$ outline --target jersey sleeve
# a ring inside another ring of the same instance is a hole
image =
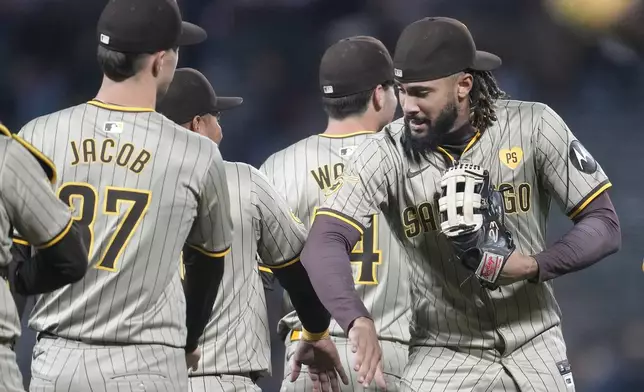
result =
[[[197,215],[190,233],[186,242],[187,245],[211,257],[221,257],[226,255],[230,250],[233,232],[228,185],[224,163],[218,148],[213,142],[212,159],[203,179],[201,192],[199,196]]]
[[[536,135],[536,151],[535,155],[537,171],[540,181],[552,194],[562,209],[570,218],[574,218],[596,197],[612,185],[599,164],[573,134],[564,121],[554,110],[546,106],[541,116]]]
[[[70,208],[61,201],[54,193],[49,176],[35,157],[20,143],[13,140],[8,147],[0,182],[2,188],[0,194],[10,219],[19,235],[32,245],[39,248],[46,248],[54,245],[64,237],[72,226],[72,220]]]
[[[258,170],[251,168],[251,175],[256,206],[259,215],[260,231],[260,238],[258,242],[258,251],[262,264],[275,268],[285,267],[299,261],[299,257],[306,238],[306,230],[303,224],[293,213],[288,206],[286,201],[275,189],[266,176]]]
[[[317,209],[316,216],[323,215],[332,216],[349,224],[363,234],[365,228],[371,225],[373,217],[388,207],[388,200],[395,184],[395,168],[390,157],[387,153],[388,149],[382,146],[382,140],[374,139],[366,139],[352,155],[352,158],[347,167],[335,184],[330,187],[326,194],[326,199],[321,208]]]
[[[274,181],[274,174],[272,168],[273,164],[275,160],[275,157],[276,156],[272,155],[259,167],[259,171],[262,173],[272,182]]]

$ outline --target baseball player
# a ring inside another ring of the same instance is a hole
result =
[[[56,170],[52,163],[33,147],[19,138],[12,135],[4,125],[0,124],[0,231],[5,234],[0,240],[0,281],[5,278],[5,284],[0,284],[0,390],[11,392],[24,391],[21,374],[17,365],[13,346],[20,334],[20,322],[8,283],[18,292],[25,295],[53,290],[67,284],[80,280],[87,269],[87,249],[82,243],[81,228],[73,221],[68,207],[58,199],[52,189],[52,183],[56,177]],[[9,270],[12,240],[9,235],[14,227],[38,249],[36,256]]]
[[[298,298],[298,313],[306,319],[307,331],[323,332],[329,327],[330,317],[317,298],[299,258],[306,236],[306,231],[301,221],[294,216],[284,200],[260,171],[245,163],[225,162],[230,195],[233,226],[236,235],[227,258],[222,287],[227,296],[218,296],[199,346],[202,356],[199,366],[190,373],[190,388],[191,392],[222,391],[262,391],[255,383],[259,377],[269,375],[271,370],[270,334],[263,283],[259,273],[257,255],[263,264],[271,266],[283,286]],[[197,70],[186,68],[177,70],[168,92],[158,106],[158,110],[172,120],[190,130],[207,137],[219,144],[223,137],[219,119],[222,112],[240,105],[242,97],[218,97],[207,78]],[[343,372],[337,353],[333,348],[337,367]]]
[[[188,390],[188,366],[195,366],[199,358],[198,341],[208,320],[223,272],[224,258],[232,242],[232,229],[225,169],[217,145],[209,140],[182,128],[154,110],[157,97],[167,91],[176,67],[179,46],[199,43],[206,38],[205,30],[182,21],[177,4],[172,0],[110,0],[98,20],[98,59],[104,75],[102,86],[94,100],[30,121],[19,133],[54,161],[60,172],[57,184],[58,197],[75,209],[74,219],[89,227],[91,238],[89,250],[91,267],[82,281],[38,297],[28,323],[39,335],[34,349],[30,390],[65,391],[168,391]],[[182,251],[187,258],[185,279],[189,283],[184,294],[179,273],[179,257]]]
[[[301,258],[324,305],[341,325],[369,315],[349,280],[347,247],[374,224],[373,214],[383,214],[398,238],[411,254],[410,275],[412,302],[411,348],[401,391],[574,391],[574,382],[561,329],[561,315],[550,281],[559,276],[587,267],[619,249],[621,242],[619,223],[606,189],[612,186],[603,170],[554,110],[542,103],[507,100],[490,73],[502,63],[494,54],[478,51],[466,26],[451,18],[433,17],[419,20],[406,27],[398,40],[394,58],[394,69],[404,116],[361,144],[341,178],[343,182],[318,211]],[[552,246],[546,246],[546,221],[552,200],[575,223],[572,229]],[[364,342],[359,349],[372,361],[380,355],[373,328],[358,330]],[[343,280],[336,271],[345,271]]]
[[[314,213],[332,190],[341,174],[356,148],[369,136],[393,120],[397,102],[394,90],[393,64],[388,51],[380,41],[371,37],[359,36],[341,40],[328,48],[321,60],[320,71],[320,87],[322,91],[324,107],[328,115],[328,125],[324,133],[306,138],[270,156],[260,169],[264,171],[301,220],[310,226]],[[397,391],[408,354],[410,315],[409,292],[405,252],[392,234],[387,221],[377,214],[373,219],[374,223],[363,235],[351,253],[351,262],[356,290],[374,322],[383,352],[383,362],[388,391]],[[286,344],[285,380],[290,373],[288,363],[301,333],[301,325],[286,295],[285,306],[288,313],[279,323],[279,330]],[[347,327],[332,320],[330,333],[338,348],[345,368],[352,369],[354,364],[350,343],[345,332]],[[295,383],[284,381],[282,391],[308,391],[309,380],[302,378]],[[350,385],[342,389],[346,391],[374,390],[360,385],[352,375]]]

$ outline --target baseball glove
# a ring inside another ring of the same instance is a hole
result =
[[[489,173],[478,165],[464,164],[459,164],[448,169],[441,179],[441,193],[438,202],[441,227],[441,231],[450,241],[453,246],[455,255],[463,264],[467,268],[473,272],[483,287],[490,289],[498,289],[497,280],[509,257],[515,249],[511,234],[506,228],[504,222],[505,213],[502,192],[490,184]]]

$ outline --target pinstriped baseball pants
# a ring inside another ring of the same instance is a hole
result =
[[[551,329],[536,337],[502,358],[496,350],[478,350],[458,351],[445,347],[413,346],[410,350],[410,357],[402,379],[401,392],[448,392],[461,391],[484,392],[576,392],[571,372],[562,374],[557,364],[566,359],[565,345],[555,329]]]
[[[0,344],[0,391],[5,392],[24,392],[22,377],[16,361],[16,356],[13,350],[8,346]]]
[[[36,344],[33,351],[31,371],[32,375],[30,392],[110,392],[114,391],[125,392],[171,392],[188,390],[188,376],[184,350],[161,345],[143,345],[109,346],[92,345],[60,338],[42,338]]]
[[[189,378],[190,388],[190,392],[261,392],[261,390],[250,378],[234,375],[226,375],[216,376],[212,375],[210,376],[194,376]]]
[[[383,363],[384,373],[387,384],[387,392],[397,392],[399,389],[401,377],[407,361],[408,351],[408,346],[399,343],[388,341],[380,341],[383,353]],[[331,337],[334,341],[338,350],[342,364],[349,379],[349,386],[345,385],[340,382],[341,392],[366,392],[381,391],[373,381],[370,387],[366,388],[357,383],[357,373],[353,370],[354,358],[348,339],[335,337]],[[290,340],[286,342],[286,361],[284,373],[285,373],[280,392],[311,392],[312,384],[304,366],[300,375],[294,383],[291,383],[289,378],[291,373],[290,360],[294,352],[298,342]]]

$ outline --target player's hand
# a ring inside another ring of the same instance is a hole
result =
[[[349,331],[348,338],[352,345],[352,352],[355,353],[355,365],[354,370],[358,372],[358,380],[366,389],[371,383],[371,381],[375,379],[377,386],[386,390],[386,383],[382,369],[382,353],[377,334],[374,324],[372,320],[364,317],[360,317],[353,322],[353,325]]]
[[[349,380],[341,362],[336,346],[327,336],[321,339],[313,341],[309,340],[300,340],[293,356],[291,365],[292,369],[290,380],[292,382],[296,381],[300,374],[302,365],[307,365],[309,376],[313,384],[313,392],[340,392],[340,385],[338,379],[338,374],[345,385],[349,385]]]
[[[201,352],[199,348],[196,348],[193,352],[189,353],[186,353],[186,360],[188,371],[195,371],[198,369],[198,365],[201,357]]]
[[[498,285],[508,285],[516,282],[534,278],[537,277],[539,269],[536,261],[533,257],[522,255],[519,251],[514,251],[510,256],[500,273],[497,282]]]

